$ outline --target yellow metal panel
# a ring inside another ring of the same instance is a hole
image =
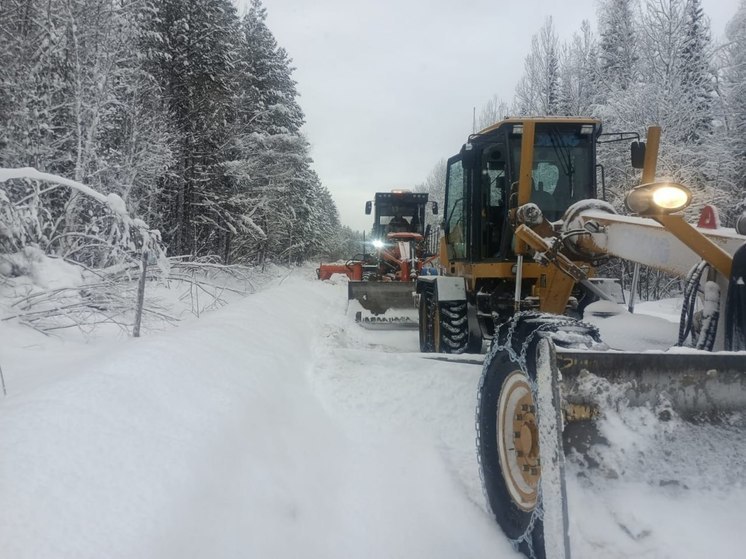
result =
[[[702,234],[679,215],[660,215],[653,218],[666,228],[672,234],[689,248],[715,268],[726,278],[730,278],[732,267],[732,257],[718,245]]]
[[[555,314],[563,314],[565,310],[575,284],[575,280],[563,272],[556,265],[550,265],[546,267],[547,281],[547,287],[539,290],[540,302],[540,311]]]
[[[532,173],[533,169],[533,149],[535,133],[535,121],[525,121],[523,125],[523,133],[521,147],[521,157],[519,175],[518,197],[517,206],[519,207],[530,202],[533,185]],[[525,244],[517,238],[515,249],[516,254],[521,254],[525,252]]]
[[[533,163],[533,149],[535,133],[535,124],[532,120],[523,123],[523,132],[521,146],[521,158],[519,174],[518,203],[519,207],[530,202],[533,183],[532,179]]]
[[[641,184],[647,184],[655,181],[657,162],[661,132],[661,127],[657,126],[651,126],[648,130],[646,146],[642,176],[642,180]]]
[[[511,279],[516,277],[513,269],[516,265],[516,262],[482,262],[473,264],[467,263],[453,263],[451,267],[455,270],[455,275],[475,280],[482,279]],[[542,266],[537,263],[532,262],[523,264],[523,278],[538,278],[542,272]]]

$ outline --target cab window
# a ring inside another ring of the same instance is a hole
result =
[[[481,228],[482,239],[481,246],[481,253],[483,258],[492,258],[498,256],[501,244],[502,230],[505,223],[507,194],[506,187],[506,165],[504,157],[504,146],[499,145],[486,147],[483,153],[481,175],[481,215],[482,219]]]
[[[539,206],[548,220],[555,221],[561,218],[567,208],[575,202],[593,197],[595,192],[593,169],[594,161],[593,156],[594,144],[592,132],[585,132],[586,126],[574,125],[536,124],[533,155],[531,201]],[[514,168],[520,168],[520,136],[515,136],[512,145],[512,155]]]
[[[462,259],[466,257],[466,245],[465,202],[465,176],[461,159],[459,157],[450,159],[448,163],[446,193],[446,213],[445,217],[446,241],[451,250],[453,259]]]

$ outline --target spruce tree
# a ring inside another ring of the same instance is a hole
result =
[[[599,6],[600,63],[603,81],[607,89],[626,89],[637,79],[637,60],[638,62],[636,24],[632,7],[632,0],[603,0]]]
[[[253,206],[252,222],[258,227],[252,233],[259,244],[257,258],[275,257],[290,261],[298,260],[309,250],[319,250],[318,233],[326,227],[318,212],[323,210],[316,201],[322,198],[318,178],[312,170],[307,141],[299,131],[305,119],[297,100],[298,95],[290,59],[286,51],[280,47],[266,24],[266,10],[259,0],[253,0],[242,24],[244,42],[241,53],[248,71],[240,78],[237,111],[241,133],[236,142],[235,158],[230,164],[233,179]],[[327,209],[333,216],[337,213],[332,203]]]
[[[701,6],[700,0],[688,0],[686,5],[684,30],[685,34],[681,54],[681,76],[680,81],[683,95],[691,110],[697,116],[693,120],[691,129],[687,135],[687,139],[699,143],[712,131],[712,111],[714,92],[713,74],[710,62],[710,41],[709,24]]]
[[[725,139],[726,143],[723,150],[729,151],[730,170],[729,174],[731,178],[727,195],[730,203],[726,206],[726,222],[732,224],[734,218],[746,209],[746,0],[741,0],[738,10],[726,27],[727,45],[724,74],[724,85],[728,118],[728,133]]]
[[[233,227],[226,219],[222,202],[230,196],[223,167],[230,138],[229,134],[236,80],[235,66],[238,55],[238,17],[230,0],[164,0],[157,3],[148,19],[149,26],[145,48],[151,63],[149,70],[156,76],[166,95],[170,120],[173,124],[176,136],[174,150],[176,161],[169,174],[163,178],[161,207],[165,210],[167,224],[165,237],[176,254],[191,254],[208,253],[220,250],[222,236]]]

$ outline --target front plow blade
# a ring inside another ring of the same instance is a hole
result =
[[[699,482],[704,490],[740,483],[746,473],[744,432],[746,420],[746,353],[710,353],[679,349],[667,352],[621,352],[607,349],[594,326],[557,316],[522,313],[499,327],[485,363],[479,389],[477,415],[478,454],[486,496],[494,516],[516,548],[530,557],[565,559],[570,558],[570,518],[582,519],[585,511],[567,503],[566,467],[571,469],[575,496],[587,491],[597,494],[602,488],[582,485],[615,481],[615,488],[645,486],[645,494],[662,493],[666,487],[695,488]],[[622,532],[628,534],[623,522],[616,520],[610,513]],[[580,538],[579,543],[589,546],[591,541]]]
[[[412,329],[418,327],[417,310],[414,304],[414,298],[415,284],[410,282],[373,282],[369,281],[357,282],[351,281],[348,285],[348,301],[356,301],[351,307],[355,313],[356,322],[368,329]]]
[[[597,398],[601,382],[615,388],[613,393],[627,405],[636,406],[644,405],[669,407],[684,419],[699,419],[716,418],[721,414],[746,410],[746,355],[731,353],[644,353],[575,351],[556,347],[556,371],[552,378],[562,378],[561,390],[566,421],[571,421],[577,417],[572,412],[578,406],[599,406]],[[578,419],[583,419],[581,410]]]

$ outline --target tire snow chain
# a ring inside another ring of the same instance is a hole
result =
[[[509,323],[504,343],[499,343],[501,331],[505,328],[506,323],[499,325],[493,338],[493,343],[485,361],[479,384],[478,399],[475,416],[475,423],[477,435],[477,447],[480,439],[479,412],[481,404],[481,395],[489,363],[501,351],[507,351],[512,362],[516,363],[527,378],[535,402],[538,401],[537,387],[535,379],[528,374],[526,360],[529,345],[538,334],[543,332],[556,333],[565,326],[576,326],[580,324],[597,334],[598,329],[590,324],[549,314],[532,311],[516,313]],[[530,520],[523,534],[517,538],[509,540],[514,550],[518,551],[520,544],[526,542],[529,553],[529,559],[537,559],[533,546],[532,536],[537,520],[543,520],[544,513],[541,487],[539,483],[536,508],[532,511]],[[516,329],[521,321],[537,320],[538,324],[534,330],[526,336],[519,353],[514,350],[512,340]],[[480,480],[484,497],[489,507],[489,499],[486,488],[481,460],[481,453],[477,451],[477,458],[479,465]]]

